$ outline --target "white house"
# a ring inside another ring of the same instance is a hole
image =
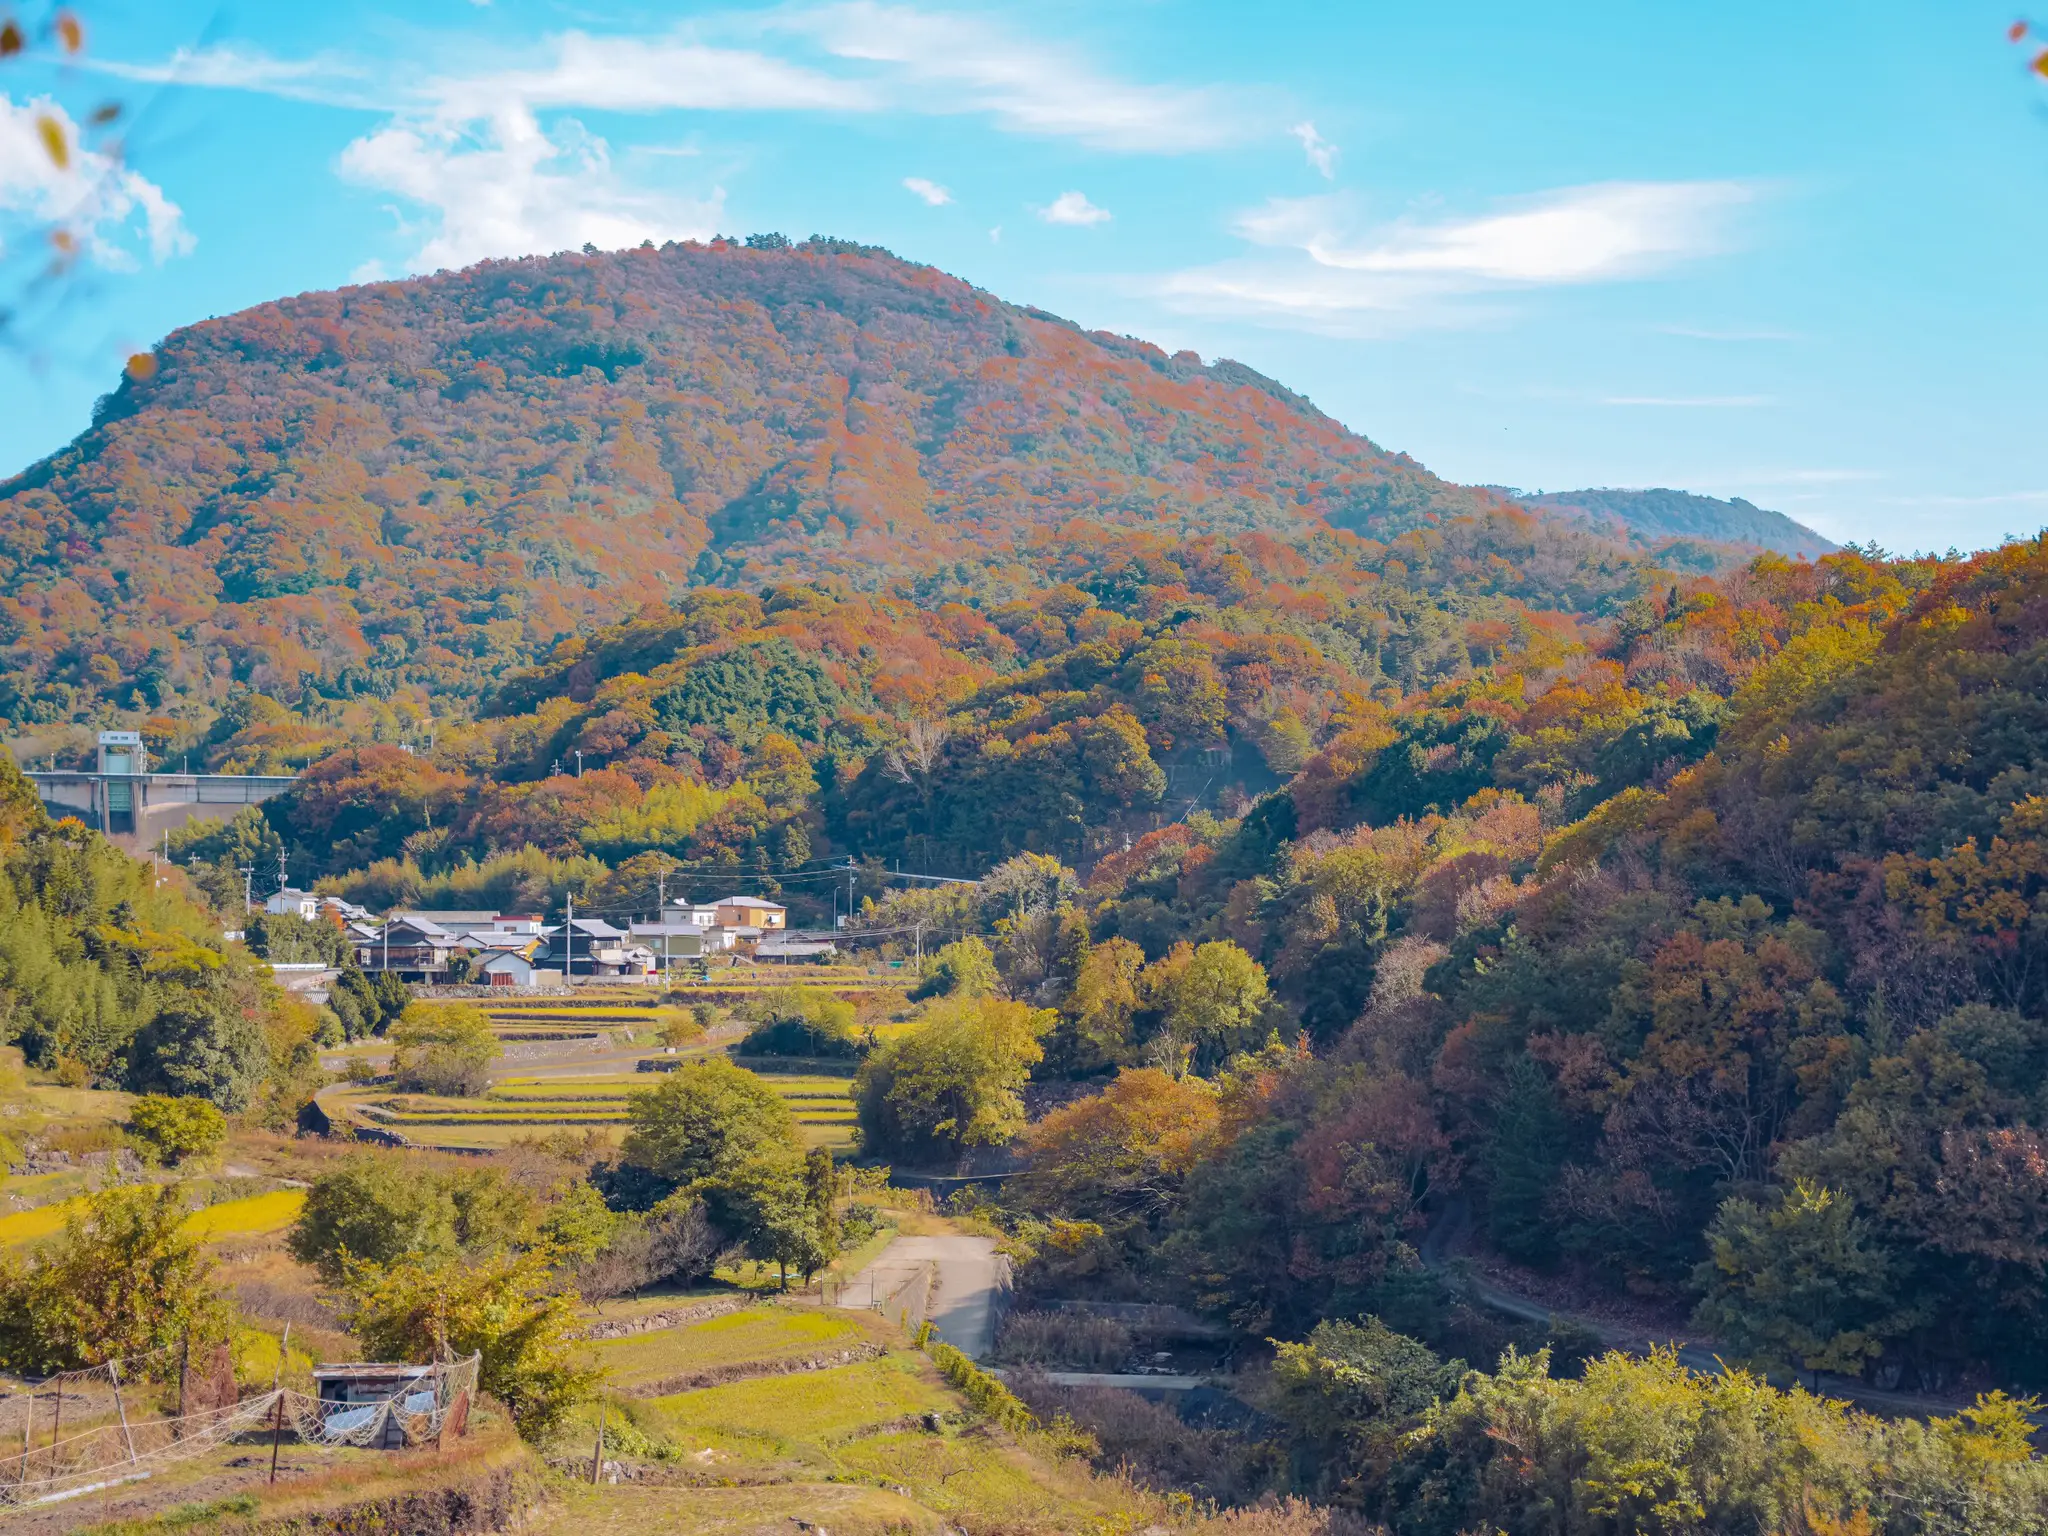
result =
[[[275,915],[291,915],[312,921],[320,915],[321,899],[313,893],[295,888],[287,887],[265,899],[264,912]]]

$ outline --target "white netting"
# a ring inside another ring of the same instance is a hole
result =
[[[425,1444],[449,1428],[460,1435],[476,1394],[480,1356],[430,1367],[390,1397],[373,1403],[334,1403],[287,1388],[274,1389],[233,1403],[179,1416],[137,1415],[143,1404],[115,1392],[133,1361],[58,1376],[14,1396],[0,1422],[0,1515],[150,1476],[158,1467],[204,1455],[233,1440],[290,1434],[304,1445],[326,1448]]]

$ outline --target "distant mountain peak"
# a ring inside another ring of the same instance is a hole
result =
[[[1670,488],[1596,488],[1532,495],[1497,486],[1499,493],[1527,507],[1582,523],[1593,529],[1644,546],[1674,539],[1689,539],[1747,546],[1810,559],[1838,550],[1840,545],[1782,513],[1760,508],[1742,498],[1721,499]]]

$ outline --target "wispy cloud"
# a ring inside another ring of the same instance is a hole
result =
[[[1098,147],[1125,151],[1174,153],[1215,146],[1241,136],[1248,129],[1243,113],[1222,93],[1213,89],[1160,86],[1124,80],[1099,70],[1076,50],[1031,41],[978,17],[858,0],[791,12],[775,24],[809,37],[835,58],[879,67],[884,93],[899,107],[930,113],[990,113],[1001,128],[1037,136],[1070,138]]]
[[[260,51],[230,46],[179,48],[162,61],[129,61],[89,55],[81,66],[98,73],[145,83],[252,92],[287,99],[375,110],[392,110],[402,100],[389,70],[380,77],[365,66],[329,55],[297,60],[278,59]]]
[[[86,257],[106,269],[130,269],[138,264],[138,249],[158,264],[193,250],[194,242],[178,206],[167,198],[160,187],[111,156],[84,144],[77,125],[62,107],[46,96],[19,103],[0,93],[0,226],[24,224],[63,231]],[[68,147],[62,167],[52,159],[45,142],[45,122]]]
[[[1050,205],[1036,210],[1041,219],[1049,224],[1075,226],[1091,226],[1109,221],[1113,217],[1108,211],[1094,204],[1079,190],[1061,193]]]
[[[1074,48],[1035,41],[980,16],[863,0],[843,0],[747,14],[724,13],[651,35],[565,30],[493,60],[450,37],[428,40],[394,65],[320,57],[292,61],[231,48],[188,49],[156,62],[99,61],[96,67],[127,78],[255,92],[379,111],[387,120],[347,146],[338,163],[346,180],[395,195],[424,235],[411,264],[427,267],[585,243],[608,245],[710,232],[723,194],[701,185],[686,195],[620,174],[607,144],[568,115],[579,111],[980,115],[1004,132],[1056,138],[1128,153],[1180,153],[1244,137],[1254,125],[1235,96],[1215,89],[1143,83],[1103,70]],[[1049,222],[1089,226],[1110,215],[1072,192],[1040,212]],[[906,178],[903,186],[935,207],[951,200],[948,190],[924,178]]]
[[[1475,298],[1517,290],[1633,279],[1727,248],[1733,213],[1754,194],[1736,181],[1609,183],[1569,188],[1510,201],[1492,213],[1464,219],[1407,219],[1363,229],[1355,202],[1341,194],[1271,201],[1237,219],[1235,233],[1252,245],[1283,254],[1251,256],[1168,274],[1157,292],[1173,307],[1345,333],[1383,329],[1394,324],[1446,324],[1472,320]]]
[[[1309,164],[1326,180],[1334,180],[1336,160],[1339,154],[1338,147],[1322,137],[1312,122],[1304,121],[1293,126],[1290,132],[1301,144]]]

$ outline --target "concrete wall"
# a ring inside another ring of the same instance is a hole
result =
[[[53,817],[73,817],[105,833],[115,844],[138,854],[160,844],[164,834],[194,820],[209,821],[230,819],[250,804],[257,804],[284,792],[296,782],[295,776],[174,774],[118,775],[64,771],[27,773]],[[130,804],[125,811],[119,806],[124,797]]]

